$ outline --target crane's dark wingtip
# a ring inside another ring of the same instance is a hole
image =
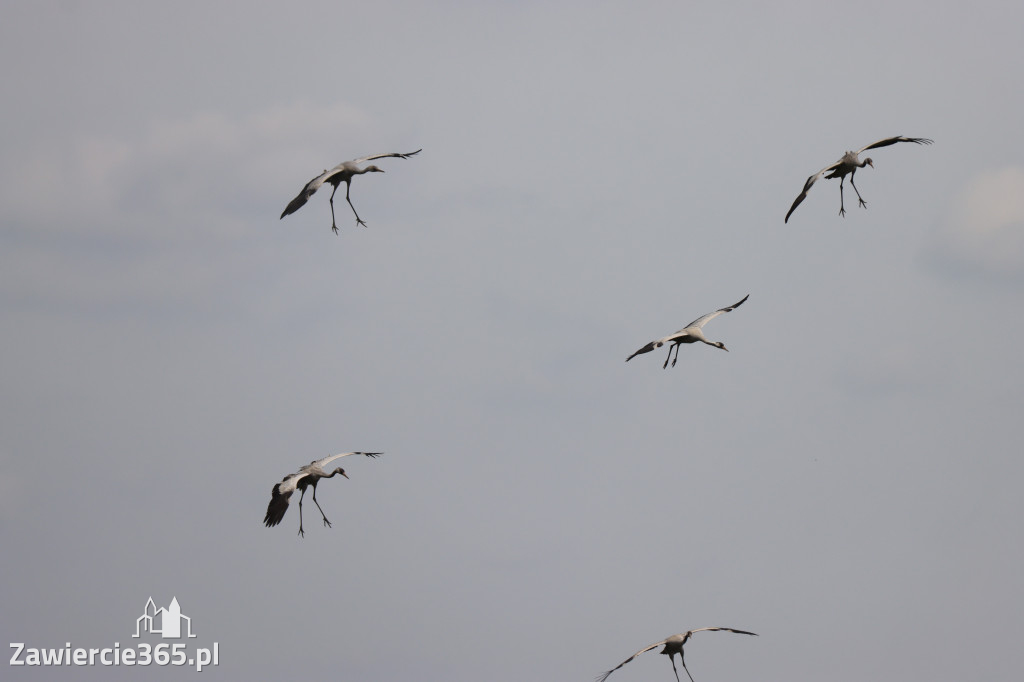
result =
[[[626,359],[627,362],[634,357],[641,354],[644,354],[653,350],[657,347],[661,347],[654,345],[657,343],[652,341],[636,351]]]
[[[264,520],[265,527],[272,527],[280,524],[288,508],[289,502],[291,495],[290,491],[284,494],[280,493],[280,484],[275,484],[272,490],[272,496],[267,508]]]
[[[277,525],[282,521],[284,514],[277,509],[268,509],[264,521],[264,525],[269,528]]]
[[[722,312],[728,312],[733,310],[743,304],[749,297],[749,292],[744,298],[733,304],[725,308],[721,309]]]
[[[305,192],[301,192],[298,196],[293,199],[285,208],[281,215],[282,218],[295,212],[305,204],[308,200],[309,196],[306,195]]]
[[[784,218],[784,224],[788,223],[788,219],[796,209],[802,202],[806,196],[806,191],[796,199]]]
[[[734,633],[755,636],[760,636],[756,633],[748,631],[744,631],[732,628],[721,628]]]

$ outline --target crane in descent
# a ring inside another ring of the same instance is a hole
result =
[[[854,183],[854,176],[857,169],[869,165],[874,168],[873,161],[870,157],[860,161],[859,155],[868,150],[887,146],[900,142],[910,142],[918,144],[931,145],[933,140],[925,138],[912,138],[897,136],[877,141],[856,151],[848,151],[836,162],[816,173],[807,179],[801,192],[785,216],[784,223],[788,222],[789,217],[806,197],[808,192],[812,186],[823,173],[829,172],[824,178],[829,179],[840,178],[841,207],[839,212],[840,216],[845,216],[845,210],[843,202],[843,183],[846,175],[850,175],[851,183],[858,197],[859,205],[866,208],[866,203],[862,198]]]
[[[299,535],[304,537],[302,518],[302,500],[308,486],[313,488],[313,501],[321,512],[325,526],[330,527],[330,523],[316,499],[316,488],[320,479],[333,477],[338,474],[348,478],[343,468],[338,467],[329,473],[323,468],[333,460],[352,455],[361,455],[376,459],[382,452],[347,452],[326,457],[301,467],[298,472],[290,474],[274,486],[264,521],[265,526],[270,527],[278,525],[282,520],[287,510],[292,493],[298,488],[301,492],[299,503],[300,524]]]
[[[672,366],[675,366],[681,344],[692,343],[699,341],[723,350],[729,351],[722,342],[714,342],[707,340],[703,333],[702,329],[709,321],[722,314],[733,310],[741,305],[749,298],[749,294],[742,299],[732,305],[705,315],[695,320],[682,329],[670,335],[651,342],[642,347],[627,358],[626,363],[637,355],[647,353],[668,343],[674,344],[669,349],[663,368],[667,367],[674,347],[677,356],[672,361]]]
[[[685,664],[684,646],[688,640],[694,633],[702,631],[726,631],[741,634],[757,636],[756,633],[729,628],[719,627],[705,627],[688,631],[684,633],[674,635],[640,650],[614,668],[603,673],[596,678],[597,682],[604,682],[615,671],[647,651],[663,645],[664,647],[660,654],[669,655],[678,682],[679,678],[673,657],[678,654],[684,669],[692,682],[694,681]]]
[[[330,202],[332,217],[332,230],[338,235],[333,204],[333,197],[338,187],[343,181],[346,185],[346,198],[356,217],[357,225],[367,225],[358,215],[349,197],[350,183],[354,176],[370,172],[385,172],[374,164],[361,168],[358,164],[378,159],[392,157],[406,159],[419,153],[422,149],[409,153],[390,153],[374,155],[343,162],[331,169],[325,171],[307,183],[300,192],[287,206],[281,215],[281,219],[293,213],[303,206],[314,193],[326,182],[333,186]]]

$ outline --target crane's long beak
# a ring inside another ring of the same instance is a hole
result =
[[[341,472],[341,475],[345,477],[347,479],[349,478],[345,472]]]

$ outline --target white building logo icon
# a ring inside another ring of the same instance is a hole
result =
[[[148,632],[152,634],[161,634],[162,638],[182,638],[182,621],[185,622],[187,637],[192,638],[197,636],[191,632],[191,618],[182,614],[176,597],[172,598],[170,605],[166,608],[156,608],[151,596],[146,603],[143,615],[138,618],[134,638],[139,638],[142,632]]]

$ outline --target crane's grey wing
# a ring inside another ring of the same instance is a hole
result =
[[[603,673],[596,678],[596,682],[604,682],[611,673],[633,660],[640,655],[657,647],[665,644],[667,640],[663,640],[642,649],[631,656],[615,667]]]
[[[857,153],[859,154],[868,150],[888,146],[900,142],[910,142],[920,144],[929,145],[933,143],[933,140],[925,138],[911,138],[900,136],[896,136],[874,142],[860,149]]]
[[[322,468],[331,462],[342,457],[353,455],[363,455],[371,458],[375,458],[382,454],[381,452],[347,452],[329,456],[312,462],[301,469],[304,470],[308,468],[317,466]]]
[[[325,171],[308,182],[299,193],[286,207],[280,217],[282,218],[293,213],[303,206],[308,200],[323,184],[326,180],[338,171],[339,167],[336,167],[328,171]]]
[[[353,160],[351,163],[361,163],[373,160],[392,157],[406,159],[421,152],[422,148],[413,152],[407,153],[387,153],[368,156]]]
[[[841,159],[822,169],[808,178],[801,192],[791,206],[784,219],[784,223],[788,223],[788,219],[795,210],[805,199],[809,190],[822,174],[835,168],[841,163]]]
[[[280,483],[275,485],[275,488],[282,494],[291,492],[297,488],[299,480],[303,477],[302,471],[287,475]]]
[[[678,330],[682,333],[685,329],[694,327],[701,328],[710,320],[724,313],[729,312],[740,306],[742,304],[749,298],[749,294],[736,303],[707,314],[695,320],[687,325],[683,330]]]

